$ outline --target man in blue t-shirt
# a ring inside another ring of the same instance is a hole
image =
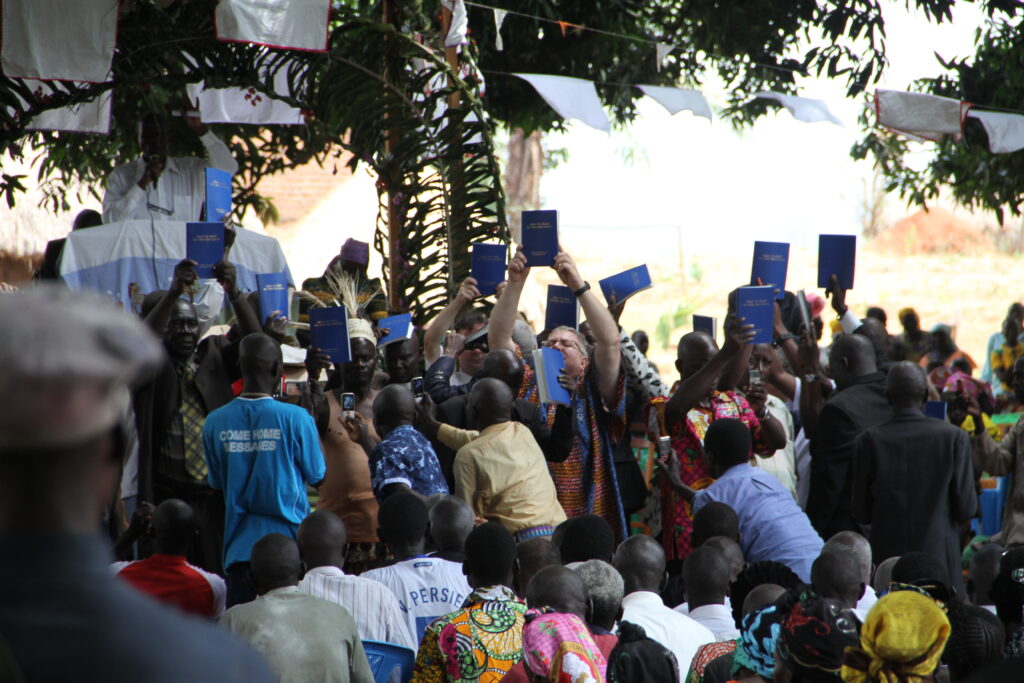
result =
[[[325,464],[315,424],[311,416],[299,407],[275,401],[270,395],[280,383],[282,364],[280,346],[266,334],[252,334],[243,339],[239,348],[239,362],[244,384],[239,397],[209,414],[202,429],[210,487],[223,492],[225,501],[224,565],[228,582],[227,607],[256,598],[248,574],[252,546],[267,534],[278,533],[295,538],[299,524],[309,513],[306,483],[318,487],[325,475]]]

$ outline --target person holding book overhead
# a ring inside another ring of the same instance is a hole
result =
[[[592,328],[595,340],[593,350],[578,331],[567,327],[553,329],[545,342],[546,347],[560,351],[564,359],[564,370],[558,375],[558,383],[569,392],[570,404],[576,419],[576,428],[569,457],[563,463],[548,463],[561,505],[569,518],[591,512],[603,517],[612,528],[618,541],[625,537],[627,530],[613,459],[613,446],[625,433],[625,384],[621,356],[618,327],[607,309],[580,274],[571,255],[560,249],[548,263],[554,268],[563,284],[572,290]],[[505,348],[515,350],[512,335],[522,291],[530,271],[522,246],[517,249],[508,269],[508,285],[493,309],[489,331],[489,345],[491,349]],[[528,372],[529,380],[535,382],[538,373]]]

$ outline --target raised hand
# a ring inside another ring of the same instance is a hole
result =
[[[568,252],[560,249],[555,259],[554,268],[563,284],[575,292],[584,286],[585,282],[579,273],[574,260]]]
[[[520,283],[525,281],[529,274],[530,269],[526,264],[526,259],[525,254],[521,245],[517,245],[516,250],[508,266],[508,273],[507,278],[509,283]]]

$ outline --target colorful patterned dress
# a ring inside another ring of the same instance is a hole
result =
[[[527,606],[505,585],[474,590],[470,595],[461,610],[436,619],[427,627],[420,645],[411,681],[415,683],[466,683],[470,682],[497,683],[522,657],[522,633]]]
[[[686,422],[672,425],[670,429],[671,444],[680,464],[680,473],[683,483],[696,490],[707,488],[714,480],[708,471],[703,458],[703,440],[708,428],[713,421],[725,418],[739,419],[750,428],[755,452],[759,455],[771,455],[774,451],[763,446],[760,423],[745,398],[737,393],[714,391],[688,413]],[[691,550],[692,516],[691,506],[678,495],[663,478],[659,478],[661,482],[661,499],[662,543],[668,560],[684,559]]]

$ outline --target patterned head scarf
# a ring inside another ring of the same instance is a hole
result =
[[[781,631],[781,626],[787,613],[777,605],[773,604],[751,613],[743,617],[732,666],[732,673],[736,675],[742,667],[770,680],[774,673],[776,645]]]
[[[799,674],[800,681],[838,681],[845,648],[858,646],[857,620],[853,612],[837,601],[807,594],[790,612],[782,626],[777,649],[788,667]]]
[[[960,394],[969,399],[978,399],[980,392],[977,382],[971,377],[962,371],[954,370],[947,379],[943,387],[943,392],[950,392]]]
[[[546,676],[549,681],[560,683],[604,683],[607,663],[593,639],[585,623],[576,615],[561,613],[551,613],[543,614],[536,610],[530,610],[527,614],[523,635],[523,650],[525,665],[534,674]]]
[[[869,681],[883,683],[909,683],[931,680],[940,660],[951,630],[948,618],[932,599],[911,591],[899,591],[882,597],[871,610],[861,632],[860,647],[849,647],[841,672],[843,680],[849,683],[865,683]]]

